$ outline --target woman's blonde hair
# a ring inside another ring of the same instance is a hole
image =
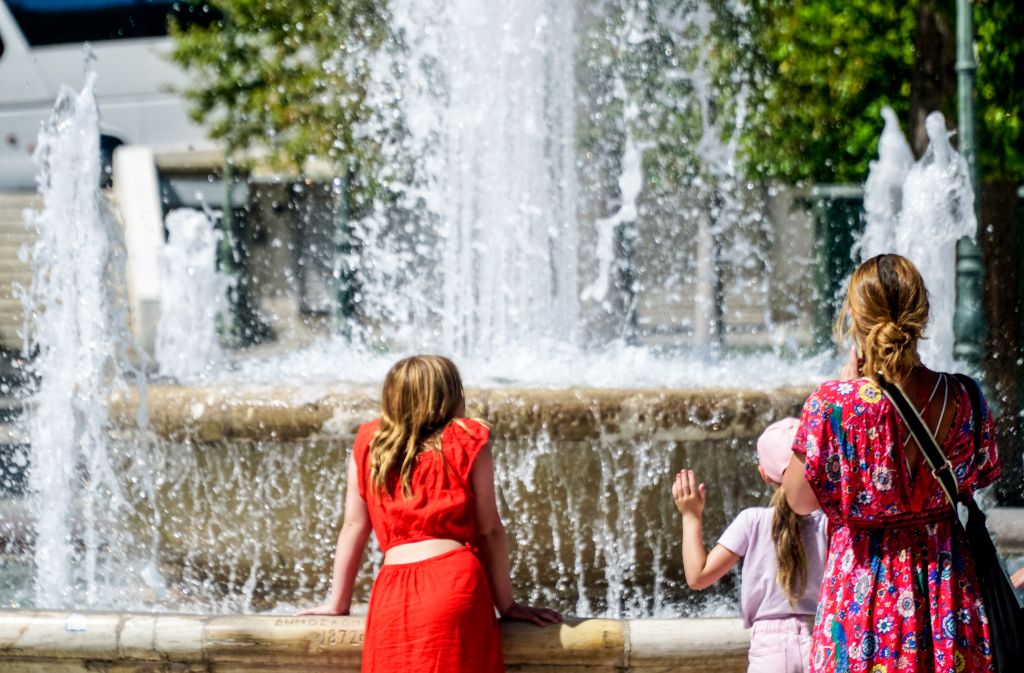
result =
[[[460,374],[454,363],[446,357],[431,355],[417,355],[402,360],[393,365],[387,374],[383,386],[380,424],[370,442],[369,453],[369,481],[376,490],[394,496],[396,474],[405,497],[411,496],[411,478],[418,454],[428,443],[439,439],[439,435],[460,411],[464,402],[464,392]]]
[[[920,274],[912,262],[901,256],[893,254],[882,254],[865,261],[853,273],[845,300],[835,326],[836,338],[841,341],[851,336],[861,350],[863,359],[862,371],[864,375],[873,377],[880,372],[888,379],[899,382],[915,367],[920,364],[917,348],[928,320],[929,305],[926,287]]]
[[[772,536],[774,540],[777,560],[777,581],[788,599],[791,607],[806,593],[808,578],[808,564],[801,531],[801,517],[792,510],[787,501],[782,487],[778,487],[774,492],[771,503],[774,510],[772,522]]]

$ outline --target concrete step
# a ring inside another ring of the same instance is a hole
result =
[[[0,192],[0,345],[11,350],[19,350],[21,346],[21,338],[19,334],[23,325],[23,313],[20,302],[15,291],[15,286],[27,287],[31,281],[32,273],[29,265],[20,260],[22,248],[33,244],[34,235],[25,226],[23,211],[27,208],[40,208],[41,200],[35,192],[17,191],[19,192]]]

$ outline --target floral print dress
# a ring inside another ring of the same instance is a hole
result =
[[[812,637],[811,672],[866,673],[906,672],[970,673],[992,671],[989,632],[971,555],[961,532],[953,523],[951,508],[939,484],[925,465],[912,473],[902,452],[908,432],[880,388],[869,379],[824,382],[806,401],[793,451],[805,455],[805,475],[829,520],[829,550]],[[952,464],[962,492],[972,492],[993,482],[999,471],[992,420],[986,405],[980,446],[975,447],[970,399],[962,384],[948,376],[950,400],[954,400],[954,419],[943,448]]]

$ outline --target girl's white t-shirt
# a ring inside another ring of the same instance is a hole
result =
[[[807,587],[803,596],[792,607],[776,580],[778,568],[775,546],[771,531],[774,508],[756,507],[743,510],[719,538],[717,543],[742,557],[740,608],[745,627],[749,628],[756,620],[815,615],[824,570],[827,545],[827,519],[821,509],[802,518],[801,531],[808,564]]]

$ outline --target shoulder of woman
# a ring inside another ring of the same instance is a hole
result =
[[[988,406],[984,391],[977,379],[971,377],[963,374],[955,374],[943,373],[950,380],[955,381],[958,389],[958,393],[964,397],[969,399],[976,396],[983,410],[987,410]]]
[[[858,388],[862,383],[869,382],[869,379],[860,378],[862,379],[838,380],[827,380],[818,385],[815,390],[814,394],[818,396],[825,396],[842,398],[850,394]]]
[[[881,388],[871,379],[862,377],[857,379],[845,380],[829,380],[819,385],[809,399],[841,406],[852,405],[876,405],[885,398]]]

